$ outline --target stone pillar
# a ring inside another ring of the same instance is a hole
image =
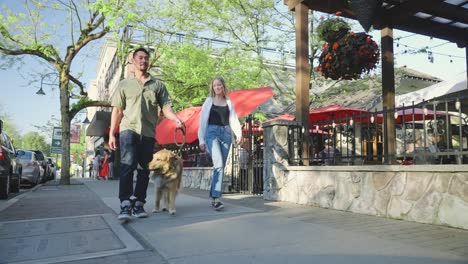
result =
[[[288,144],[288,127],[294,125],[299,125],[299,123],[295,121],[277,120],[262,124],[264,131],[264,160],[263,173],[264,177],[263,196],[265,200],[278,200],[277,194],[278,194],[283,185],[280,179],[284,179],[283,175],[288,164],[289,151]]]

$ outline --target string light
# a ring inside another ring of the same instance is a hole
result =
[[[427,46],[423,48],[418,48],[414,47],[404,44],[399,43],[399,40],[396,45],[396,47],[400,47],[401,46],[405,48],[399,53],[395,53],[395,55],[404,54],[412,54],[423,53],[427,53],[428,57],[428,59],[432,64],[434,61],[434,55],[441,56],[445,56],[450,58],[450,63],[453,63],[453,59],[455,58],[460,59],[465,59],[465,57],[442,53],[432,51],[432,49],[444,45],[451,43],[452,42],[445,42],[437,45],[431,46],[432,47]]]
[[[434,59],[432,51],[428,51],[428,58],[429,62],[433,63],[434,61]]]

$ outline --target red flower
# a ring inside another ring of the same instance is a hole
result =
[[[338,42],[334,42],[332,48],[334,50],[336,50],[339,46]]]
[[[322,52],[319,58],[319,65],[316,69],[322,72],[322,76],[336,80],[343,79],[347,80],[358,79],[363,73],[367,73],[375,68],[380,58],[380,55],[378,45],[372,39],[370,36],[364,33],[354,33],[352,32],[331,44],[324,43]]]

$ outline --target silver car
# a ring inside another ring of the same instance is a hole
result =
[[[52,157],[48,157],[46,158],[47,162],[48,166],[49,166],[50,170],[49,180],[55,180],[57,177],[57,166],[55,162],[54,162]]]
[[[22,165],[22,180],[21,178],[22,183],[28,183],[34,186],[38,184],[43,180],[44,174],[44,170],[39,160],[38,160],[34,151],[26,150],[18,150],[18,156],[19,160]]]

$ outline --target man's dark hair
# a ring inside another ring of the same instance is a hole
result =
[[[133,57],[135,57],[136,53],[140,51],[144,52],[145,54],[146,52],[146,55],[150,56],[150,55],[147,49],[146,49],[142,47],[141,47],[137,49],[133,52]]]

